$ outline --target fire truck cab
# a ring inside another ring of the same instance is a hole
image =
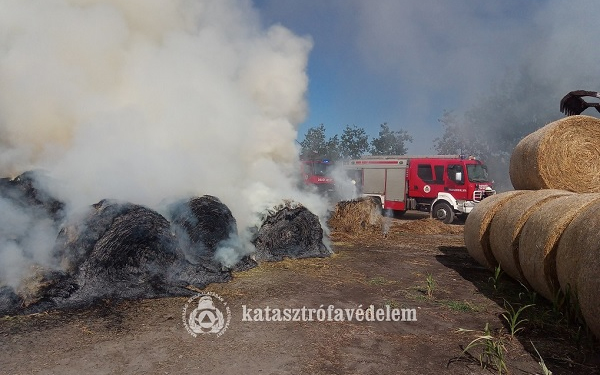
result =
[[[305,160],[301,161],[301,171],[303,178],[304,186],[315,186],[320,193],[331,193],[335,190],[334,179],[332,176],[332,171],[334,167],[334,163],[327,159],[321,159],[317,160]]]
[[[456,155],[412,156],[371,156],[356,160],[351,160],[344,163],[344,168],[355,182],[362,196],[372,196],[379,199],[384,210],[391,210],[402,214],[408,210],[418,210],[431,212],[431,216],[446,223],[452,223],[457,215],[467,215],[479,201],[490,195],[495,194],[485,165],[475,158]]]

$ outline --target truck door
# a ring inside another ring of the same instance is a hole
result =
[[[467,196],[467,190],[465,182],[465,170],[461,164],[449,164],[447,168],[447,177],[446,185],[444,189],[445,191],[450,193],[455,199],[466,200]]]

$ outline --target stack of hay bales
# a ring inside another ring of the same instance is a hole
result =
[[[578,301],[583,317],[594,334],[600,338],[600,303],[596,294],[600,287],[600,217],[597,213],[600,209],[600,120],[587,116],[570,116],[549,124],[522,139],[513,152],[510,162],[510,178],[515,190],[484,199],[470,214],[465,224],[465,244],[472,257],[486,267],[492,269],[499,265],[510,276],[533,289],[546,298],[552,300],[561,292],[569,295],[571,300]]]

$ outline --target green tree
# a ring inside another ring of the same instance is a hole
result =
[[[322,124],[317,127],[313,127],[308,129],[304,139],[300,144],[301,146],[301,159],[327,159],[336,160],[340,158],[340,145],[339,136],[336,135],[326,140],[325,130],[325,126]]]
[[[406,142],[412,142],[412,138],[406,130],[392,131],[386,123],[380,124],[379,138],[374,138],[371,142],[371,153],[374,155],[402,155],[407,153]]]
[[[323,124],[316,127],[312,127],[308,129],[304,139],[300,144],[301,146],[301,157],[304,159],[313,159],[318,157],[326,152],[327,147],[325,133],[325,128]]]
[[[340,145],[340,153],[343,158],[356,159],[364,155],[369,150],[369,141],[368,136],[363,128],[359,128],[354,124],[351,128],[348,124],[342,133]]]
[[[338,135],[337,134],[332,137],[326,142],[326,150],[324,154],[325,155],[327,159],[333,160],[337,160],[341,158],[341,146]]]

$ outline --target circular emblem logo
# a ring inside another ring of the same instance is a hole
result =
[[[215,293],[208,292],[195,295],[187,300],[183,308],[182,315],[183,323],[186,329],[192,336],[196,337],[201,334],[216,334],[218,338],[226,331],[230,323],[231,317],[231,311],[224,299]]]
[[[425,185],[423,189],[425,193],[429,193],[431,190],[430,186],[429,185]]]

